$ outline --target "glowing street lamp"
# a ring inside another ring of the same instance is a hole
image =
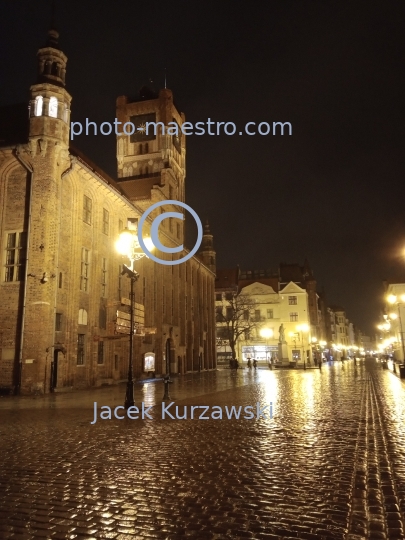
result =
[[[130,267],[123,265],[124,268],[121,274],[129,277],[131,281],[130,296],[130,324],[129,355],[128,374],[125,401],[124,405],[126,409],[134,405],[133,361],[133,349],[134,321],[134,314],[135,300],[134,285],[140,276],[134,269],[134,263],[147,255],[142,249],[139,243],[137,233],[137,227],[129,220],[127,225],[132,225],[131,230],[127,228],[120,235],[116,243],[116,250],[122,255],[128,257],[131,263]],[[150,251],[155,247],[149,238],[144,238],[146,246]]]
[[[268,351],[268,347],[269,347],[268,342],[269,339],[273,338],[274,333],[273,329],[267,328],[263,328],[260,330],[260,334],[265,340],[266,338],[266,361],[268,361],[269,364],[270,362],[270,367],[272,370],[272,366],[270,360],[271,359],[267,360],[267,352],[269,352],[269,356],[270,355],[270,351]]]

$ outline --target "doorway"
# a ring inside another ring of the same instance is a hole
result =
[[[50,390],[52,393],[57,386],[58,374],[58,361],[60,349],[55,349],[54,352],[53,356],[53,360],[51,364],[51,369],[50,386]]]

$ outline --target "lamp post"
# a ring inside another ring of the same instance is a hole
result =
[[[301,342],[301,344],[303,352],[304,366],[304,370],[306,370],[306,357],[305,353],[304,346],[303,334],[309,332],[309,326],[306,324],[301,324],[303,325],[298,325],[296,328],[299,338],[298,338]]]
[[[274,333],[272,329],[268,328],[264,328],[260,330],[260,334],[266,341],[266,362],[267,360],[267,350],[269,346],[268,343],[269,339],[273,337]],[[272,369],[272,365],[271,362],[268,362],[269,366],[270,364],[270,369]]]
[[[399,297],[399,301],[397,296],[393,294],[392,294],[387,297],[387,299],[388,303],[392,305],[396,305],[398,310],[398,317],[400,325],[400,331],[402,350],[402,361],[405,362],[405,349],[404,336],[402,322],[400,307],[405,303],[405,294],[403,294]],[[397,317],[392,317],[392,315],[391,314],[391,318],[395,319]],[[395,358],[394,360],[394,367],[395,365]]]
[[[141,248],[137,235],[137,226],[134,226],[129,219],[128,225],[132,225],[131,231],[128,227],[121,233],[116,244],[117,251],[122,255],[128,257],[131,263],[130,267],[123,265],[124,267],[121,274],[129,277],[131,282],[130,289],[130,321],[129,344],[129,353],[128,374],[125,401],[124,405],[126,409],[134,405],[133,359],[133,337],[135,329],[134,318],[135,298],[134,285],[140,276],[134,269],[134,263],[142,258],[146,255]],[[144,238],[145,244],[150,251],[154,248],[150,238]]]

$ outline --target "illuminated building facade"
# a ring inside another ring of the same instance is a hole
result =
[[[46,45],[38,51],[38,80],[30,89],[29,108],[26,104],[2,110],[0,158],[0,242],[1,264],[0,287],[0,387],[27,393],[45,392],[115,383],[126,378],[128,366],[128,336],[123,328],[129,315],[129,280],[121,274],[123,264],[129,263],[115,251],[115,242],[129,220],[134,224],[155,201],[185,200],[185,136],[176,137],[158,134],[127,135],[121,132],[117,138],[117,182],[70,145],[70,94],[65,90],[66,57],[58,45],[58,32],[50,30]],[[147,376],[155,357],[154,374],[188,372],[216,368],[214,295],[215,257],[211,232],[206,228],[200,253],[179,265],[163,265],[144,257],[136,266],[139,278],[134,286],[138,325],[134,339],[135,377]],[[157,95],[143,88],[136,101],[121,96],[117,101],[117,118],[123,122],[130,120],[138,126],[149,117],[165,123],[175,120],[180,126],[185,118],[175,108],[171,91],[164,88]],[[170,248],[182,244],[184,236],[183,220],[165,219],[159,229],[161,242]],[[162,260],[187,254],[187,249],[176,255],[154,252]],[[146,232],[150,232],[151,220],[159,214],[157,209],[148,219]],[[174,209],[168,204],[164,211]]]

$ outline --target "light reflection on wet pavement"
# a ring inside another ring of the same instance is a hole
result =
[[[170,393],[182,415],[184,406],[200,405],[226,407],[272,404],[273,419],[227,420],[225,412],[222,420],[161,420],[162,381],[136,385],[136,405],[143,401],[152,408],[153,420],[99,420],[93,426],[93,402],[114,407],[123,404],[125,386],[32,398],[0,398],[0,538],[115,538],[120,540],[138,538],[245,538],[270,539],[287,538],[320,539],[403,538],[403,513],[405,509],[405,384],[371,360],[355,366],[351,363],[325,365],[321,371],[261,370],[232,372],[228,370],[184,376],[171,384]]]

